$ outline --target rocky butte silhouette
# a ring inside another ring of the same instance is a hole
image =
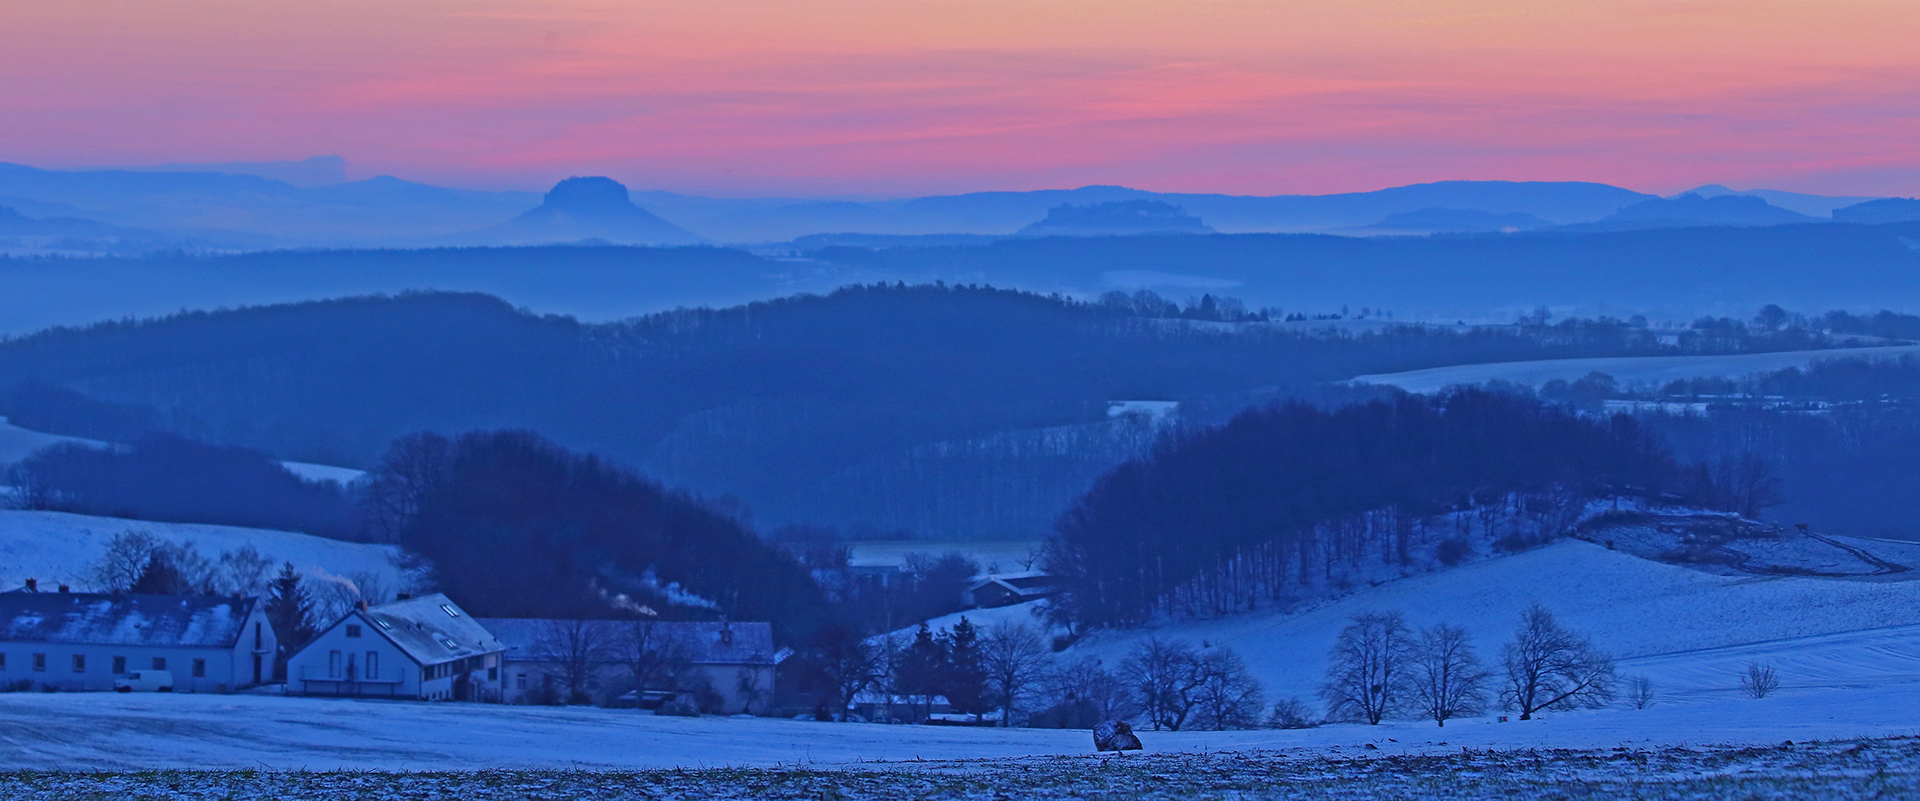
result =
[[[704,243],[705,239],[670,223],[632,203],[627,186],[607,177],[571,177],[556,184],[545,196],[541,205],[508,221],[459,238],[462,244],[521,245],[599,241],[616,244],[655,245],[687,245]]]

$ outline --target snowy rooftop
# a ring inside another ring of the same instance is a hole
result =
[[[258,600],[253,598],[123,594],[105,594],[13,591],[0,594],[0,641],[176,647],[232,647],[242,634],[245,622]]]
[[[416,598],[389,603],[356,613],[369,619],[394,643],[422,665],[431,665],[471,656],[502,651],[504,646],[487,628],[468,615],[443,594],[435,593]]]

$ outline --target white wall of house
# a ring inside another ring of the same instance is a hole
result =
[[[706,681],[721,698],[722,712],[729,714],[768,714],[775,694],[773,665],[698,663],[692,666],[689,678],[694,682]],[[539,696],[544,685],[550,681],[555,692],[564,697],[566,691],[566,671],[560,663],[549,660],[508,660],[506,664],[503,700],[508,703],[530,703]],[[622,663],[604,663],[595,666],[589,673],[586,690],[595,704],[609,704],[620,695],[633,689],[632,672]]]
[[[231,647],[150,646],[107,644],[76,644],[14,641],[0,642],[0,685],[30,679],[36,688],[50,686],[69,691],[104,691],[113,689],[113,681],[129,671],[166,670],[172,674],[176,692],[207,693],[228,692],[271,680],[276,641],[262,611],[256,609],[249,615],[238,641]]]
[[[375,622],[355,612],[344,617],[318,635],[288,660],[287,693],[291,695],[341,695],[409,698],[427,698],[436,688],[423,685],[421,665],[380,633]]]
[[[287,694],[296,695],[383,697],[426,700],[455,700],[455,684],[462,673],[467,673],[473,700],[489,701],[500,699],[503,679],[499,652],[423,666],[381,633],[378,622],[356,611],[346,616],[317,635],[288,661]]]
[[[770,710],[774,695],[774,667],[769,665],[719,664],[695,664],[694,669],[697,676],[704,678],[721,697],[724,714],[765,714]]]

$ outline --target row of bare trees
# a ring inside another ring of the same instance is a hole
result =
[[[1443,623],[1418,631],[1408,627],[1399,611],[1359,614],[1341,631],[1331,652],[1327,678],[1321,692],[1330,719],[1359,720],[1373,725],[1390,716],[1413,713],[1443,726],[1448,719],[1484,712],[1497,685],[1497,700],[1503,708],[1516,710],[1525,721],[1541,710],[1600,707],[1612,700],[1616,677],[1612,659],[1585,638],[1561,626],[1549,610],[1537,604],[1523,611],[1513,639],[1503,646],[1498,673],[1483,667],[1466,629]],[[1651,699],[1650,685],[1638,690]]]
[[[641,616],[631,620],[552,620],[542,625],[531,646],[530,659],[555,665],[559,681],[549,702],[557,704],[592,704],[592,689],[604,671],[613,670],[630,683],[637,695],[650,690],[693,691],[704,689],[690,685],[693,645],[652,617]]]

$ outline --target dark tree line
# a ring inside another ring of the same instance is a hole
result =
[[[13,484],[19,488],[18,502],[26,508],[169,522],[186,522],[283,529],[343,539],[354,538],[357,527],[356,508],[346,491],[335,483],[305,481],[263,452],[242,448],[217,446],[164,434],[148,433],[135,438],[126,448],[108,449],[69,443],[40,449],[13,469]]]
[[[643,604],[665,615],[702,618],[726,614],[737,619],[773,621],[777,637],[806,639],[826,616],[826,600],[805,569],[789,555],[762,542],[741,524],[691,496],[673,491],[598,456],[575,454],[527,431],[473,432],[453,440],[427,433],[399,439],[372,476],[368,490],[369,517],[398,542],[433,563],[440,587],[478,615],[503,617],[592,618],[614,616]]]
[[[1660,493],[1675,475],[1670,456],[1628,416],[1596,422],[1527,398],[1468,389],[1434,398],[1417,396],[1324,410],[1297,403],[1243,413],[1223,426],[1164,441],[1150,456],[1127,463],[1109,474],[1060,518],[1045,561],[1065,589],[1053,608],[1069,622],[1095,626],[1130,624],[1159,612],[1225,613],[1281,598],[1290,588],[1328,582],[1337,564],[1408,563],[1416,546],[1427,541],[1432,517],[1464,510],[1531,517],[1537,534],[1551,535],[1567,529],[1588,500],[1614,493]]]

